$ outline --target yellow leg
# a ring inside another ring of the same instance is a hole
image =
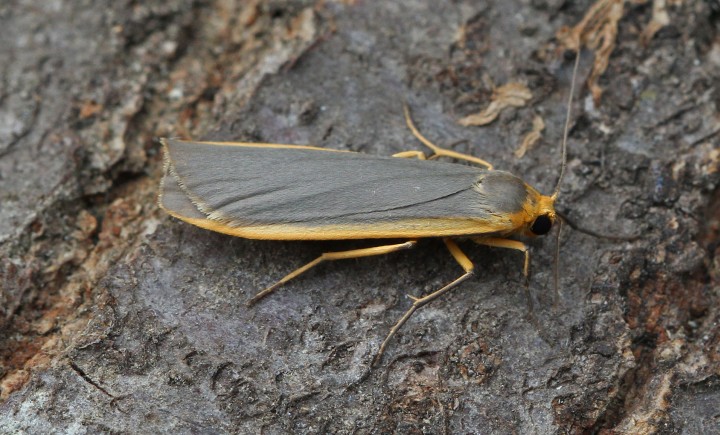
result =
[[[314,260],[290,273],[274,284],[258,293],[246,303],[250,306],[269,294],[282,285],[312,268],[325,261],[330,261],[388,254],[396,251],[413,248],[417,242],[413,240],[404,243],[352,250],[347,251],[324,253]]]
[[[474,266],[465,254],[460,249],[455,242],[450,239],[443,239],[448,249],[458,263],[465,271],[463,275],[436,291],[420,298],[411,297],[414,301],[412,306],[408,310],[396,323],[390,331],[380,347],[373,361],[372,366],[376,365],[380,361],[385,350],[391,339],[395,334],[407,321],[416,310],[445,294],[469,278],[474,274]]]
[[[507,248],[517,250],[523,252],[525,257],[524,262],[523,273],[526,280],[527,281],[529,269],[529,263],[530,259],[528,246],[521,242],[515,240],[498,238],[490,238],[474,237],[472,239],[475,243],[492,247]]]
[[[425,160],[427,159],[424,153],[421,151],[409,150],[411,151],[406,151],[397,153],[392,155],[392,157],[403,158],[416,158],[421,160]]]
[[[434,152],[434,155],[429,157],[428,159],[433,159],[442,156],[463,160],[478,164],[484,166],[489,170],[493,170],[493,166],[488,162],[479,158],[465,154],[442,148],[432,143],[419,132],[412,120],[408,106],[404,103],[404,113],[407,126],[415,137]]]
[[[528,305],[528,312],[531,322],[537,326],[537,322],[534,315],[533,316],[534,308],[532,298],[529,289],[529,266],[530,258],[529,249],[527,245],[521,242],[515,240],[498,238],[489,238],[475,237],[471,239],[476,243],[488,246],[518,250],[524,253],[524,262],[523,273],[525,280],[525,285],[524,290]]]

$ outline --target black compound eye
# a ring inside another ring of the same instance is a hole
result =
[[[539,215],[535,220],[532,225],[530,229],[533,234],[538,235],[542,235],[546,234],[551,230],[552,226],[552,221],[548,215]]]

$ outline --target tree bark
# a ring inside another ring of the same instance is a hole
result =
[[[579,226],[602,234],[639,236],[628,240],[607,239],[565,227],[561,234],[558,295],[553,285],[554,236],[532,240],[530,291],[525,293],[520,253],[459,242],[476,266],[477,276],[416,313],[393,340],[378,368],[369,364],[392,324],[412,305],[408,296],[430,293],[463,274],[440,240],[424,240],[412,251],[321,265],[248,309],[244,302],[258,291],[323,252],[373,246],[373,242],[260,242],[211,233],[168,217],[155,204],[162,163],[157,137],[305,144],[382,155],[423,148],[405,126],[401,105],[407,100],[420,131],[434,142],[481,158],[518,175],[545,194],[552,193],[560,168],[560,148],[574,57],[555,38],[558,28],[577,24],[593,2],[355,1],[118,1],[103,9],[86,0],[33,4],[11,0],[0,6],[0,278],[0,426],[9,432],[258,433],[583,433],[587,432],[708,433],[718,429],[717,404],[720,400],[720,244],[718,80],[718,20],[712,2],[668,2],[669,21],[644,46],[640,35],[654,14],[652,4],[626,4],[608,67],[598,82],[603,92],[598,102],[580,85],[572,106],[568,167],[557,207]],[[463,127],[457,120],[488,107],[495,88],[510,82],[525,83],[533,96],[524,106],[505,109],[489,126]],[[540,140],[520,159],[513,155],[539,115],[546,124]],[[586,80],[598,53],[586,50],[581,54],[578,84]]]

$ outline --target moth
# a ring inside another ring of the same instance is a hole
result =
[[[516,175],[496,169],[485,160],[439,147],[424,137],[415,127],[406,104],[404,110],[406,122],[415,137],[432,151],[430,155],[417,151],[406,151],[387,157],[308,146],[265,143],[188,141],[162,138],[165,163],[158,204],[170,215],[197,227],[237,237],[266,240],[402,239],[401,243],[381,243],[374,247],[326,253],[290,273],[249,300],[251,306],[284,284],[323,262],[387,254],[414,247],[420,238],[442,238],[450,253],[464,271],[458,278],[432,293],[413,299],[413,304],[392,328],[378,350],[373,363],[379,362],[390,340],[417,309],[438,298],[468,279],[475,273],[475,267],[453,239],[461,236],[482,245],[518,250],[524,254],[523,273],[527,278],[530,258],[528,246],[513,236],[537,236],[549,233],[558,218],[555,207],[566,166],[570,108],[569,104],[562,145],[562,165],[553,195],[543,195]],[[440,156],[467,161],[476,166],[437,161]],[[571,102],[579,56],[575,61],[570,97]]]

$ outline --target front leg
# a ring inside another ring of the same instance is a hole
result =
[[[517,250],[523,252],[525,257],[524,262],[523,273],[527,284],[530,258],[529,251],[529,247],[525,244],[519,241],[509,239],[497,238],[473,237],[472,240],[476,243],[482,245],[493,247],[505,248]]]

